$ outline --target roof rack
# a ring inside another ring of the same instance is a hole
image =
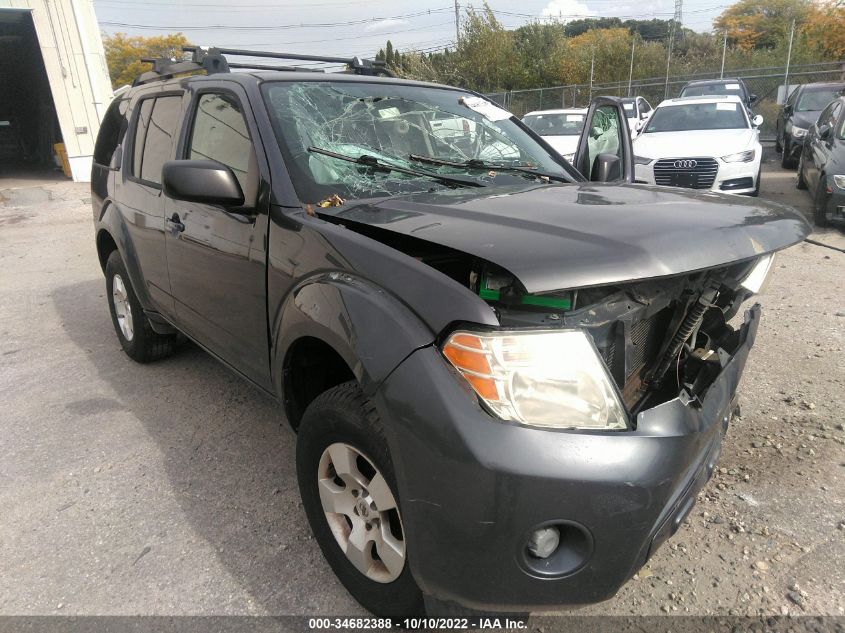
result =
[[[386,68],[385,61],[364,59],[355,56],[351,58],[297,54],[222,48],[204,48],[196,46],[186,46],[181,50],[191,53],[191,60],[178,60],[163,58],[141,60],[153,65],[152,70],[141,74],[132,85],[139,85],[171,78],[179,74],[204,71],[208,74],[228,73],[233,68],[244,69],[310,72],[325,72],[324,69],[315,69],[292,66],[279,66],[248,62],[229,62],[226,56],[238,56],[258,58],[345,64],[347,73],[371,76],[393,76]]]

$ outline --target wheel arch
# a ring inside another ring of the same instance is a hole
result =
[[[300,284],[288,294],[271,323],[273,346],[273,383],[278,386],[289,423],[296,429],[307,406],[319,394],[340,383],[355,380],[367,396],[371,396],[386,377],[412,352],[433,342],[434,335],[421,320],[397,299],[367,282],[348,274],[328,273],[316,276]]]

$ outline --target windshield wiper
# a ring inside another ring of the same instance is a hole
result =
[[[475,180],[443,175],[422,170],[411,169],[387,163],[372,155],[364,154],[356,157],[338,153],[311,145],[307,151],[371,168],[377,171],[402,173],[408,175],[433,179],[443,184],[467,187],[484,187],[483,183]]]
[[[564,176],[540,171],[534,168],[515,166],[510,166],[497,163],[488,163],[479,159],[471,159],[464,161],[452,161],[429,156],[412,154],[408,157],[414,161],[436,165],[451,166],[449,167],[476,169],[483,169],[495,171],[506,171],[524,174],[532,176],[536,178],[544,178],[560,182],[569,183],[573,181]]]

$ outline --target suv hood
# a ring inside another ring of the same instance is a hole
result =
[[[732,263],[795,244],[809,234],[811,228],[796,210],[779,204],[725,194],[679,190],[646,185],[583,183],[451,190],[419,194],[320,210],[321,215],[333,216],[343,221],[367,225],[452,248],[498,265],[518,278],[530,294],[675,275]]]

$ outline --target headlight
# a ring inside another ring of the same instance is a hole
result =
[[[556,330],[552,331],[508,331],[485,333],[458,331],[450,336],[443,348],[443,354],[470,384],[476,393],[495,415],[502,419],[535,426],[554,428],[605,429],[627,429],[626,415],[609,375],[586,333],[580,330]]]
[[[759,258],[750,271],[740,282],[743,287],[755,294],[759,293],[763,287],[769,275],[774,258],[774,254],[770,253]]]
[[[638,156],[634,155],[634,160],[635,164],[643,165],[647,165],[651,163],[654,159],[646,157]]]
[[[791,129],[791,133],[792,137],[796,139],[804,137],[807,133],[807,129],[798,127],[793,125]]]
[[[756,150],[749,150],[747,151],[741,152],[721,157],[724,162],[732,163],[739,162],[752,162],[755,158]]]
[[[833,177],[834,183],[838,188],[845,190],[845,175],[834,175]]]

